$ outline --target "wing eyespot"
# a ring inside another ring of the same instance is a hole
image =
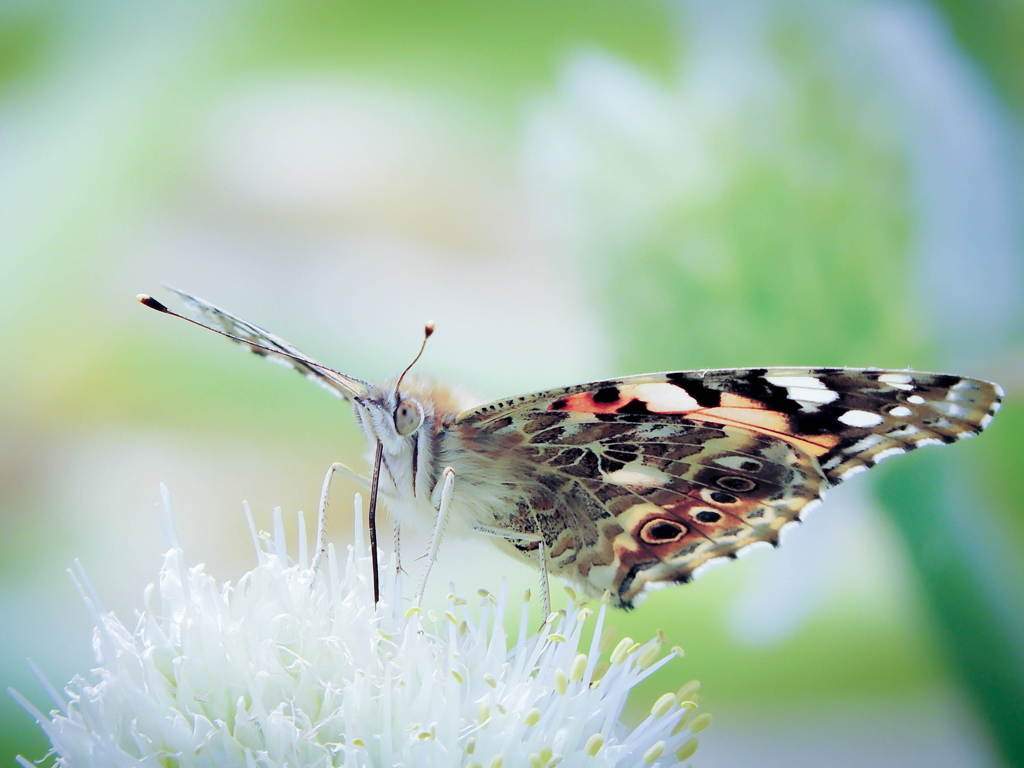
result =
[[[739,499],[735,495],[721,491],[705,488],[700,491],[701,498],[710,503],[723,504],[735,504]]]
[[[704,523],[717,523],[722,519],[722,515],[717,511],[709,509],[700,509],[694,511],[693,516],[697,521]]]
[[[742,493],[751,491],[757,488],[757,483],[749,478],[729,475],[725,475],[715,479],[715,483],[720,487],[728,490]]]
[[[663,518],[655,518],[646,522],[640,530],[640,538],[644,543],[652,545],[661,545],[678,541],[684,537],[688,531],[687,526],[677,521]]]

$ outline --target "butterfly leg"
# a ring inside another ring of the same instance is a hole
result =
[[[427,557],[427,562],[421,578],[415,599],[415,605],[420,607],[424,595],[428,576],[432,566],[436,559],[447,518],[455,480],[455,471],[450,467],[446,467],[444,471],[444,478],[437,509],[437,518]]]
[[[312,570],[316,573],[323,557],[326,553],[326,516],[329,500],[331,483],[335,473],[339,472],[369,488],[369,479],[357,473],[343,464],[335,462],[328,468],[323,484],[319,502],[317,522],[317,532],[312,563]]]
[[[517,531],[512,531],[488,526],[476,525],[474,531],[487,535],[501,538],[511,541],[515,540],[531,542],[536,542],[538,546],[541,592],[542,590],[542,605],[545,618],[551,614],[551,608],[550,589],[547,562],[547,548],[540,534]]]
[[[402,572],[400,550],[401,530],[401,526],[397,519],[394,522],[394,548],[396,567],[396,573],[401,574]]]
[[[540,567],[540,581],[542,593],[542,601],[543,613],[545,620],[551,615],[551,605],[550,588],[547,565],[546,548],[543,538],[538,540],[539,546],[538,550]]]

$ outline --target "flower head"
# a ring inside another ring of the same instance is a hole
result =
[[[625,637],[609,653],[600,651],[605,605],[594,610],[571,599],[565,610],[551,615],[537,634],[527,632],[527,605],[523,606],[517,639],[508,638],[503,625],[506,596],[480,592],[480,610],[472,618],[465,601],[450,595],[444,610],[401,610],[401,579],[391,579],[377,607],[371,597],[369,561],[358,524],[355,543],[341,559],[331,549],[319,569],[308,565],[301,515],[298,562],[289,565],[279,510],[273,536],[253,533],[259,562],[234,585],[217,583],[201,565],[189,568],[176,542],[167,512],[169,544],[156,584],[146,588],[143,608],[134,631],[101,607],[80,570],[76,580],[95,621],[96,667],[89,678],[75,677],[62,694],[46,685],[58,708],[47,716],[14,693],[47,733],[60,766],[422,766],[673,766],[693,753],[697,743],[692,737],[711,717],[697,714],[696,683],[660,697],[640,724],[631,729],[619,722],[630,690],[680,653],[677,648],[664,653],[662,637],[639,643]],[[583,643],[584,628],[596,621],[592,641]]]

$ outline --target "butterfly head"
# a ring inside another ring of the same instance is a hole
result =
[[[409,449],[418,438],[418,434],[429,421],[433,422],[432,413],[428,413],[429,403],[425,406],[420,397],[408,389],[400,390],[391,383],[378,387],[372,387],[365,397],[354,400],[356,415],[367,436],[371,441],[378,440],[383,444],[386,452],[393,455]]]
[[[428,323],[425,327],[423,340],[417,355],[395,380],[368,392],[368,397],[355,399],[357,416],[368,437],[377,439],[387,451],[396,455],[416,444],[417,434],[427,421],[427,412],[422,403],[423,398],[417,396],[416,380],[410,380],[409,385],[403,390],[403,382],[411,369],[423,354],[427,341],[434,332],[434,323]]]
[[[399,496],[428,494],[443,467],[437,466],[436,450],[438,435],[449,427],[456,415],[467,406],[466,400],[447,388],[425,378],[407,377],[371,387],[365,396],[353,399],[355,414],[371,446],[379,441],[383,449],[384,468],[393,479]]]
[[[390,381],[378,386],[371,387],[366,396],[354,399],[357,417],[369,439],[380,440],[388,453],[397,453],[410,447],[424,436],[432,436],[445,427],[467,406],[467,401],[452,390],[426,378],[416,377],[406,377],[401,382]]]

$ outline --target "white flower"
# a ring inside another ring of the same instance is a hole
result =
[[[166,512],[169,545],[157,583],[145,589],[144,608],[133,631],[101,607],[80,570],[76,580],[94,618],[96,665],[89,679],[77,676],[60,693],[43,681],[58,707],[48,717],[12,691],[49,736],[59,766],[515,766],[668,766],[688,758],[697,747],[692,735],[708,724],[711,715],[697,714],[697,683],[660,697],[635,729],[619,722],[630,690],[681,652],[675,648],[663,654],[663,639],[620,641],[606,658],[599,649],[606,606],[593,611],[571,599],[565,611],[551,615],[539,633],[527,636],[527,604],[523,605],[518,636],[511,644],[502,623],[506,598],[481,591],[479,618],[471,618],[463,600],[450,596],[445,610],[401,610],[400,579],[385,580],[381,604],[373,607],[369,561],[358,522],[356,540],[343,560],[330,549],[319,570],[309,567],[301,515],[298,564],[289,565],[279,510],[273,536],[253,534],[259,563],[235,585],[218,583],[199,566],[187,568]],[[596,618],[592,642],[580,643],[584,627]]]

